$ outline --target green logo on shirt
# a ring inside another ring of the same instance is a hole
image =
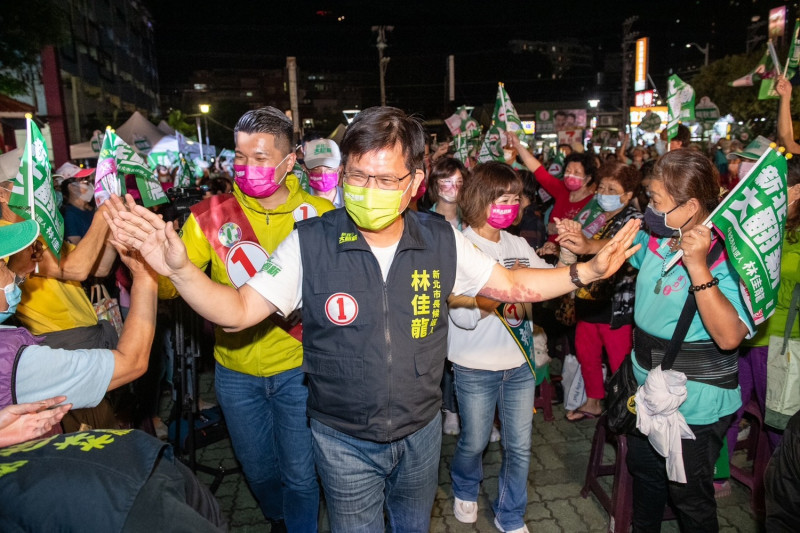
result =
[[[342,244],[348,242],[353,242],[357,240],[357,234],[351,233],[342,233],[340,236],[339,240],[339,244]]]

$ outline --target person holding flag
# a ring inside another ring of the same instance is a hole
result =
[[[691,437],[680,439],[678,449],[666,454],[683,465],[685,478],[680,482],[669,482],[664,456],[655,449],[647,437],[628,435],[627,465],[633,478],[633,531],[658,531],[668,497],[675,504],[682,531],[718,531],[713,481],[714,466],[733,415],[741,405],[737,374],[738,347],[744,338],[754,333],[754,321],[740,289],[740,275],[735,268],[738,257],[723,249],[721,237],[703,223],[719,203],[719,174],[713,163],[700,152],[677,149],[662,156],[655,165],[649,187],[650,202],[644,216],[649,231],[640,231],[635,240],[642,248],[628,260],[639,271],[636,283],[634,349],[631,355],[635,377],[639,384],[651,384],[650,375],[659,370],[664,352],[674,333],[686,301],[692,295],[696,300],[696,310],[671,370],[684,374],[685,398],[677,410],[691,431]],[[560,244],[578,254],[594,253],[605,241],[583,239],[576,230],[561,232]],[[683,252],[683,261],[668,269],[669,260],[679,252]]]

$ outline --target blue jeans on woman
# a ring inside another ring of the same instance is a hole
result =
[[[429,531],[431,513],[438,485],[438,475],[442,436],[441,417],[438,413],[427,425],[402,439],[387,443],[372,442],[347,435],[315,420],[311,420],[315,457],[325,495],[332,533],[382,533],[386,531],[402,533],[425,533]]]
[[[224,414],[235,454],[242,466],[245,477],[265,517],[271,521],[284,520],[290,532],[316,532],[319,502],[319,488],[314,467],[311,433],[306,413],[307,391],[304,374],[299,367],[268,377],[253,376],[234,371],[216,364],[215,385],[218,400]]]
[[[511,530],[523,527],[525,510],[527,502],[527,483],[530,461],[535,380],[527,364],[511,369],[500,371],[476,370],[454,364],[456,391],[461,419],[461,433],[451,464],[451,474],[454,496],[465,501],[476,502],[483,477],[482,460],[484,451],[489,441],[496,406],[498,410],[501,424],[501,444],[504,452],[498,482],[498,496],[491,505],[497,520],[504,530]]]

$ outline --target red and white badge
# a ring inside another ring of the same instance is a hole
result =
[[[523,305],[519,303],[511,303],[509,304],[505,304],[503,310],[503,314],[506,321],[510,326],[515,327],[521,325],[525,317],[525,311]]]
[[[241,241],[231,247],[226,257],[225,265],[228,276],[232,284],[237,288],[243,285],[261,269],[269,257],[269,255],[259,244],[249,241]]]
[[[293,217],[295,221],[300,221],[315,217],[318,215],[316,208],[310,204],[304,203],[299,206],[293,211]]]
[[[346,293],[335,293],[328,298],[325,305],[325,309],[327,317],[332,323],[341,326],[347,325],[353,322],[358,315],[358,304],[354,297]]]

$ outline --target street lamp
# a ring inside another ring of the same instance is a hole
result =
[[[704,66],[708,66],[709,58],[709,52],[710,44],[707,42],[705,47],[702,47],[698,44],[694,42],[686,44],[686,48],[690,48],[693,46],[697,48],[701,52],[704,54]]]
[[[210,111],[210,104],[200,104],[199,107],[200,111],[203,116],[204,121],[205,133],[206,145],[210,145],[209,136],[209,131],[208,127],[207,116]],[[202,146],[202,139],[200,139],[201,143]]]

